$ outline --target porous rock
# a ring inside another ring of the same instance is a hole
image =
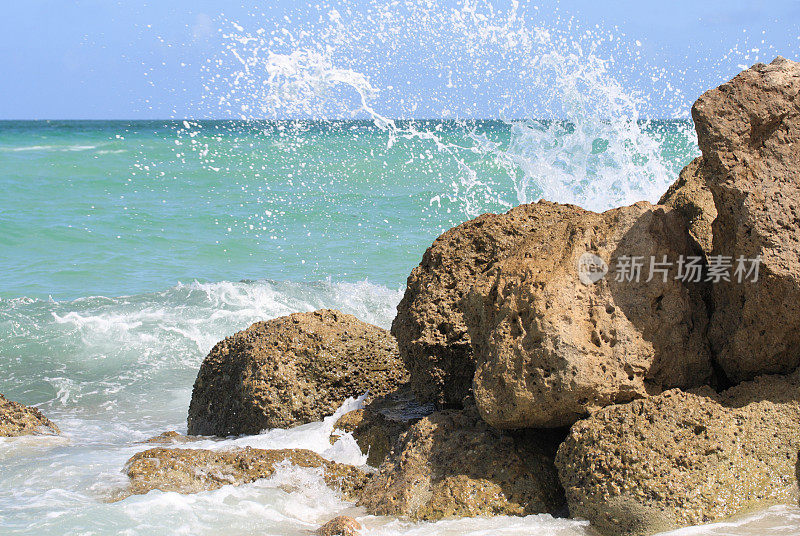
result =
[[[241,485],[272,476],[281,463],[307,468],[320,468],[328,485],[341,491],[346,498],[355,499],[369,477],[358,468],[329,461],[309,450],[301,449],[268,450],[251,448],[223,450],[165,448],[158,447],[138,453],[127,462],[125,471],[130,480],[129,494],[144,494],[156,489],[167,492],[192,493],[217,489],[225,485]]]
[[[376,396],[391,392],[408,379],[408,374],[399,356],[395,340],[387,331],[335,310],[321,310],[308,313],[297,313],[256,324],[216,344],[202,364],[194,388],[188,416],[188,433],[196,435],[220,435],[256,434],[267,428],[285,428],[320,420],[333,413],[348,397],[356,397],[368,392]]]
[[[522,238],[508,255],[488,264],[459,305],[473,346],[477,366],[473,384],[475,401],[483,419],[496,429],[512,429],[568,426],[600,408],[657,393],[673,387],[696,387],[710,380],[712,369],[705,333],[707,313],[700,286],[677,278],[680,258],[702,257],[702,252],[688,234],[684,218],[675,210],[643,202],[598,214],[573,206],[542,201],[521,206],[491,219],[513,221]],[[580,264],[589,255],[610,271],[602,278],[602,271],[590,274],[593,278],[579,278]],[[666,259],[665,273],[649,270]],[[639,276],[632,267],[636,261],[642,265]]]
[[[11,437],[27,435],[52,435],[60,433],[59,428],[36,408],[27,406],[7,399],[0,393],[0,437]]]
[[[402,436],[399,444],[365,487],[359,504],[375,515],[405,516],[412,519],[435,520],[446,518],[499,515],[524,515],[538,513],[557,513],[563,509],[563,494],[548,450],[553,442],[551,437],[541,438],[529,437],[522,442],[490,428],[481,421],[474,410],[444,410],[421,419]]]
[[[358,532],[363,527],[355,519],[349,516],[338,516],[321,526],[315,533],[318,536],[357,536]]]
[[[678,179],[659,200],[658,204],[673,208],[681,214],[686,219],[688,231],[700,247],[706,257],[711,254],[713,243],[713,236],[712,225],[717,216],[717,212],[712,193],[703,174],[702,157],[697,157],[680,172]]]
[[[647,535],[680,527],[712,522],[776,504],[797,504],[798,451],[800,447],[800,383],[796,374],[792,377],[764,376],[719,394],[706,387],[691,393],[673,389],[656,396],[606,408],[575,424],[559,449],[556,462],[572,516],[588,519],[602,534],[612,536]]]
[[[800,64],[780,57],[768,65],[756,64],[726,83],[703,94],[693,106],[692,112],[703,157],[701,171],[713,195],[718,215],[713,225],[713,256],[730,265],[731,280],[713,284],[714,310],[710,324],[709,337],[721,367],[734,384],[761,374],[790,372],[800,364],[800,178]],[[761,258],[757,281],[746,273],[751,267],[749,259]],[[742,282],[736,272],[739,258],[743,258]]]

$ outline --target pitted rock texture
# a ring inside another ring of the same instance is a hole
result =
[[[338,516],[323,525],[314,533],[318,536],[357,536],[358,533],[362,528],[361,524],[353,518],[348,516]]]
[[[12,437],[26,435],[55,435],[60,433],[58,427],[51,421],[43,415],[41,411],[36,408],[17,403],[7,399],[0,393],[0,437]]]
[[[375,515],[407,516],[412,519],[435,520],[454,517],[468,517],[490,515],[525,515],[537,513],[557,513],[563,511],[563,496],[548,448],[553,439],[549,436],[538,441],[536,437],[528,437],[522,442],[489,428],[473,410],[444,410],[419,420],[402,436],[400,442],[365,488],[359,504]]]
[[[247,447],[243,449],[219,450],[164,448],[155,448],[136,454],[126,464],[125,471],[130,480],[128,494],[144,494],[156,489],[163,491],[188,494],[217,489],[225,485],[240,485],[271,476],[280,464],[289,464],[300,467],[321,469],[326,484],[341,491],[345,497],[352,500],[358,497],[368,477],[363,471],[354,467],[329,461],[309,450],[299,449],[264,450]]]
[[[796,374],[792,377],[766,376],[739,385],[719,395],[707,387],[692,393],[672,390],[650,398],[608,407],[575,424],[559,449],[556,461],[561,481],[565,489],[571,516],[587,519],[605,536],[647,535],[680,527],[722,520],[728,517],[776,504],[797,504],[798,451],[800,447],[800,383]]]
[[[391,392],[408,380],[408,373],[399,357],[396,341],[387,331],[335,310],[320,310],[309,313],[298,313],[256,324],[218,343],[204,360],[195,383],[188,418],[188,434],[193,435],[219,435],[256,434],[267,428],[285,428],[320,420],[325,416],[333,414],[348,397],[356,397],[368,392],[375,396]]]
[[[696,241],[706,256],[711,255],[713,244],[713,236],[712,225],[717,216],[717,212],[712,193],[703,174],[703,164],[702,157],[698,157],[685,167],[681,172],[678,179],[659,200],[658,204],[671,207],[683,215],[687,222],[689,233]]]
[[[473,385],[476,404],[484,421],[498,429],[512,429],[568,426],[600,408],[657,393],[673,387],[693,387],[705,384],[713,374],[705,335],[707,313],[700,286],[677,279],[677,260],[703,254],[688,234],[684,218],[674,210],[644,202],[598,214],[573,206],[540,201],[492,218],[525,222],[521,239],[509,256],[489,265],[460,304],[478,362]],[[605,260],[610,272],[591,285],[578,279],[578,262],[587,251]],[[650,272],[651,260],[664,261],[675,263],[666,273]],[[642,263],[640,276],[625,268],[626,260]]]
[[[718,215],[713,225],[714,244],[713,255],[727,257],[733,264],[730,281],[713,285],[714,309],[708,334],[722,369],[734,384],[761,374],[790,372],[800,364],[800,96],[800,64],[779,57],[769,65],[757,64],[741,73],[730,81],[702,95],[693,106],[692,112],[703,157],[702,172],[713,194]],[[734,273],[740,257],[751,259],[761,256],[758,281],[748,278],[740,283]]]

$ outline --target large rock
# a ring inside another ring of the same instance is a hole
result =
[[[399,356],[395,340],[387,331],[335,310],[321,310],[310,313],[299,313],[255,324],[217,344],[202,363],[194,388],[188,415],[188,433],[194,435],[217,435],[256,434],[267,428],[284,428],[320,420],[333,413],[349,397],[356,397],[368,392],[376,396],[391,392],[408,379],[408,374]]]
[[[478,277],[482,277],[495,263],[512,254],[526,232],[530,230],[530,221],[510,213],[504,219],[489,214],[483,215],[449,230],[435,240],[424,254],[421,262],[408,276],[406,293],[397,307],[398,312],[391,329],[393,335],[397,338],[401,354],[411,373],[411,384],[420,401],[437,403],[440,407],[461,407],[470,394],[475,368],[475,363],[470,339],[459,304]]]
[[[563,510],[563,494],[547,448],[552,440],[530,437],[523,441],[517,441],[490,428],[472,411],[445,410],[425,417],[411,427],[378,472],[365,487],[359,504],[375,515],[406,516],[413,519],[435,520],[444,518],[492,515],[524,515],[538,513],[557,513]]]
[[[698,157],[685,167],[681,172],[678,179],[659,200],[658,204],[673,208],[683,215],[687,222],[689,232],[706,255],[710,255],[713,247],[713,236],[712,225],[717,216],[717,212],[712,194],[703,173],[702,157]]]
[[[656,272],[649,282],[651,259],[676,263],[680,259],[703,254],[688,234],[684,218],[677,211],[643,202],[598,214],[577,207],[543,202],[521,206],[491,219],[525,222],[517,227],[522,237],[511,253],[493,263],[478,277],[460,306],[478,362],[474,378],[474,398],[484,420],[495,428],[508,429],[568,426],[603,406],[628,401],[674,387],[694,387],[708,382],[713,372],[705,336],[707,314],[700,287],[676,279],[676,266],[672,266],[666,275]],[[611,270],[604,278],[579,278],[578,265],[588,252],[602,259]],[[639,280],[622,267],[626,257],[640,259],[643,264]]]
[[[800,64],[778,57],[771,65],[757,64],[721,86],[702,95],[692,110],[703,158],[703,174],[713,194],[718,215],[713,226],[714,241],[713,254],[729,257],[735,271],[739,257],[762,258],[758,282],[740,282],[732,274],[731,281],[714,285],[714,307],[709,336],[721,367],[734,383],[765,373],[786,373],[800,365],[800,178]]]
[[[57,426],[47,418],[38,409],[20,404],[7,399],[0,393],[0,437],[12,437],[26,435],[34,435],[45,434],[50,435],[59,434],[60,432]]]
[[[654,397],[606,408],[575,424],[559,449],[556,461],[561,481],[565,489],[571,516],[588,519],[603,535],[646,535],[679,527],[710,522],[771,505],[785,503],[797,504],[798,451],[800,447],[800,382],[794,377],[773,376],[742,384],[719,395],[708,389],[693,393],[671,390]]]
[[[125,471],[130,480],[129,494],[143,494],[156,489],[167,492],[192,493],[217,489],[225,485],[240,485],[271,476],[282,462],[305,468],[321,468],[325,482],[330,486],[341,491],[347,499],[356,499],[369,477],[362,471],[354,467],[329,461],[309,450],[299,449],[264,450],[247,447],[243,449],[218,450],[165,448],[153,448],[137,454],[126,463]]]

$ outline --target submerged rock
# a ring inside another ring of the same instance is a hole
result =
[[[320,420],[333,413],[347,398],[359,396],[367,392],[377,396],[393,391],[408,379],[408,373],[399,358],[396,341],[387,331],[335,310],[321,310],[309,313],[299,313],[255,324],[217,344],[204,360],[195,383],[188,418],[188,434],[203,435],[218,435],[255,434],[267,428],[285,428]]]
[[[347,516],[338,516],[320,527],[315,533],[318,536],[357,536],[358,532],[363,527],[354,518]]]
[[[155,448],[136,454],[126,464],[125,471],[130,480],[129,494],[144,494],[156,489],[169,492],[192,493],[217,489],[225,485],[240,485],[271,476],[282,462],[305,468],[321,468],[325,482],[330,486],[339,490],[349,499],[356,499],[368,478],[366,473],[354,467],[329,461],[309,450],[298,449],[265,450],[246,447],[242,449],[222,450]]]
[[[444,518],[492,515],[521,515],[559,512],[563,505],[563,497],[551,456],[546,452],[550,439],[537,441],[532,438],[519,442],[490,428],[471,410],[445,410],[426,417],[413,425],[401,438],[400,443],[366,486],[359,504],[375,515],[407,516],[413,519],[436,520]]]
[[[713,236],[712,225],[717,216],[717,212],[713,196],[703,173],[703,162],[702,157],[698,157],[682,170],[677,181],[671,185],[667,192],[663,195],[657,204],[672,207],[684,216],[686,220],[689,233],[698,244],[706,257],[711,254],[713,243]]]
[[[61,433],[56,425],[42,414],[42,412],[36,408],[17,403],[7,399],[0,393],[0,437],[11,437],[27,435],[56,435]]]
[[[683,218],[676,211],[644,202],[598,214],[573,206],[542,201],[520,207],[491,219],[515,221],[523,238],[507,258],[488,265],[460,305],[478,361],[474,379],[474,397],[483,419],[494,428],[509,429],[567,426],[604,406],[628,401],[675,387],[692,387],[704,384],[713,374],[705,334],[707,315],[699,288],[675,278],[679,258],[703,255],[688,234]],[[579,275],[580,265],[587,257],[610,271],[602,278],[602,271]],[[649,272],[650,266],[665,259],[672,264],[667,273]],[[641,263],[639,276],[632,263]]]
[[[194,436],[187,436],[174,431],[168,431],[143,441],[140,443],[153,444],[182,444],[200,440],[201,438]]]
[[[730,266],[731,278],[713,285],[714,307],[709,336],[721,367],[734,383],[765,373],[787,373],[800,365],[800,202],[800,64],[779,57],[769,65],[757,64],[726,83],[702,95],[693,107],[692,112],[703,157],[701,171],[710,188],[719,214],[713,225],[714,242],[713,253]],[[739,258],[752,259],[761,257],[758,282],[739,282],[735,274]]]
[[[575,424],[559,449],[556,462],[572,516],[587,519],[604,535],[647,535],[680,527],[716,521],[738,514],[776,504],[797,503],[798,451],[800,447],[800,382],[796,373],[793,377],[767,376],[735,387],[719,395],[707,388],[693,393],[671,390],[654,397],[606,408]]]

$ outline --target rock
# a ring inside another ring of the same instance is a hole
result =
[[[459,303],[472,286],[476,278],[481,277],[487,269],[513,252],[528,228],[525,218],[519,219],[510,213],[505,219],[486,214],[449,230],[434,241],[424,254],[421,262],[408,276],[406,293],[397,307],[398,313],[390,330],[397,339],[401,354],[411,374],[411,384],[420,402],[435,402],[441,407],[461,407],[470,394],[475,368],[475,363],[470,340]]]
[[[649,398],[606,408],[575,424],[559,449],[556,461],[561,481],[565,489],[571,516],[587,519],[604,535],[647,535],[680,527],[716,521],[735,515],[781,503],[797,503],[798,450],[800,446],[800,383],[796,374],[792,377],[773,376],[742,384],[719,395],[707,388],[691,393],[674,390]]]
[[[376,396],[393,391],[408,379],[408,373],[399,357],[396,342],[387,331],[360,321],[354,317],[334,310],[321,310],[310,313],[299,313],[255,324],[246,330],[225,339],[213,348],[202,364],[194,387],[188,418],[188,433],[195,435],[217,435],[256,434],[267,428],[285,428],[320,420],[333,413],[349,397],[356,397],[368,392]]]
[[[349,412],[344,415],[335,423],[334,430],[330,438],[331,444],[335,443],[341,436],[343,432],[352,434],[363,454],[368,454],[367,464],[374,467],[379,466],[384,460],[398,440],[400,435],[406,431],[410,425],[411,421],[392,421],[378,412],[366,408]]]
[[[141,442],[147,444],[182,444],[195,441],[202,439],[195,436],[187,436],[174,431],[168,431]]]
[[[729,257],[733,264],[731,281],[713,285],[714,309],[708,334],[719,364],[732,382],[737,383],[765,373],[788,373],[800,365],[800,180],[800,64],[778,57],[769,65],[757,64],[719,87],[703,94],[693,106],[692,112],[703,157],[702,172],[713,195],[718,215],[713,225],[714,244],[713,255]],[[761,255],[758,281],[739,283],[734,275],[738,258],[752,259]]]
[[[491,429],[471,410],[445,410],[426,417],[415,423],[401,439],[400,443],[365,487],[359,504],[373,515],[407,516],[413,519],[434,520],[445,518],[490,515],[521,515],[559,512],[563,505],[563,497],[551,457],[545,451],[545,441],[532,438],[516,443],[513,438]]]
[[[347,516],[338,516],[320,527],[315,533],[319,536],[357,536],[358,532],[362,527],[354,518]]]
[[[155,448],[136,454],[126,464],[125,471],[130,480],[129,494],[144,494],[155,489],[167,492],[190,493],[217,489],[225,485],[240,485],[271,476],[279,464],[286,463],[307,468],[321,468],[325,482],[330,486],[340,490],[347,499],[355,499],[369,477],[362,471],[354,467],[329,461],[309,450],[298,449],[265,450],[246,447],[242,449],[222,450]]]
[[[689,233],[696,241],[706,256],[710,255],[713,247],[713,239],[712,224],[717,216],[717,212],[714,202],[713,196],[703,175],[702,157],[698,157],[685,167],[681,172],[678,179],[659,200],[658,204],[673,208],[683,215],[686,220]]]
[[[406,385],[396,391],[372,400],[362,409],[346,413],[335,423],[333,432],[329,438],[332,445],[341,437],[342,432],[351,433],[364,454],[368,454],[368,465],[378,467],[397,443],[399,438],[414,422],[432,413],[434,409],[431,404],[419,404],[409,386]]]
[[[676,280],[676,265],[665,275],[658,273],[648,282],[651,259],[676,263],[682,257],[702,257],[702,252],[689,237],[683,217],[677,211],[643,202],[598,214],[573,206],[542,201],[513,209],[509,213],[484,218],[485,224],[478,228],[464,227],[476,244],[484,241],[481,233],[513,228],[521,237],[513,250],[484,265],[482,274],[473,278],[473,286],[458,305],[468,329],[477,365],[473,384],[475,401],[483,419],[494,428],[512,429],[568,426],[600,408],[657,393],[673,387],[696,387],[709,381],[713,372],[705,335],[707,314],[701,286]],[[577,265],[588,253],[599,257],[611,269],[605,277],[580,281]],[[622,265],[626,257],[639,257],[643,264],[640,281],[629,281]]]
[[[0,437],[13,437],[27,435],[38,435],[42,434],[51,435],[55,435],[60,434],[58,427],[48,419],[36,408],[17,403],[7,399],[0,393]]]

